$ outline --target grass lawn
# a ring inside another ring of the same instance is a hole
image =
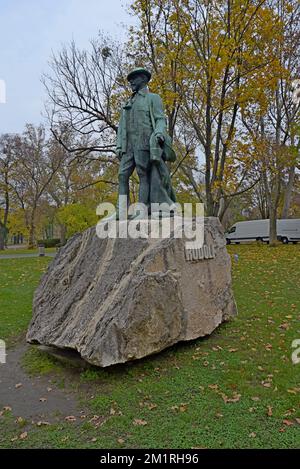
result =
[[[67,368],[33,349],[25,356],[24,365],[32,373],[45,374],[55,378],[60,385],[71,387],[77,395],[85,415],[73,422],[38,427],[28,422],[16,422],[9,411],[4,412],[0,420],[0,447],[80,448],[295,448],[300,446],[300,410],[299,406],[300,380],[300,366],[291,362],[293,340],[300,339],[300,271],[300,245],[281,245],[275,248],[254,244],[229,246],[229,254],[239,254],[238,262],[233,261],[233,283],[239,314],[237,318],[221,326],[210,337],[175,346],[160,354],[131,364],[104,369],[75,370],[64,385],[64,377],[68,372]],[[11,339],[25,329],[29,320],[32,294],[40,276],[50,259],[31,259],[0,260],[0,338]],[[15,437],[21,432],[20,425],[26,428],[28,435],[24,440]]]
[[[9,249],[1,250],[0,251],[0,256],[3,255],[3,256],[7,255],[24,254],[38,254],[39,252],[38,248],[31,249],[15,248],[7,248]],[[45,248],[45,253],[51,253],[56,252],[56,248],[54,247],[52,248]]]
[[[19,334],[25,330],[31,317],[33,292],[42,274],[46,269],[50,259],[44,257],[38,258],[0,259],[0,338],[11,341]],[[9,254],[11,250],[7,251],[4,252]]]

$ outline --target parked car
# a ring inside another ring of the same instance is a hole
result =
[[[242,241],[258,241],[269,242],[269,231],[270,219],[262,219],[260,220],[255,220],[239,222],[235,223],[225,234],[227,244],[235,243],[239,243]],[[300,241],[300,219],[279,219],[277,222],[277,238],[284,244],[291,242],[296,243]]]

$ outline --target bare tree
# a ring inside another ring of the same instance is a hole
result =
[[[66,145],[62,146],[54,137],[50,138],[48,143],[50,155],[55,155],[62,162],[51,181],[47,189],[49,196],[49,202],[54,206],[56,210],[79,201],[91,188],[99,183],[103,183],[107,186],[107,190],[112,186],[114,191],[117,184],[116,180],[110,180],[107,174],[111,168],[115,169],[115,162],[107,162],[104,166],[102,159],[97,157],[93,158],[93,153],[88,157],[69,152],[66,148],[72,147],[76,138],[75,131],[65,125],[58,130],[63,136],[64,141]],[[60,240],[61,244],[65,243],[67,230],[65,225],[58,219],[60,231]]]
[[[24,212],[26,225],[28,229],[29,235],[28,244],[30,248],[34,247],[35,242],[36,222],[37,209],[61,163],[61,155],[56,153],[50,153],[47,140],[45,134],[45,129],[41,126],[36,127],[27,123],[25,131],[21,136],[16,135],[14,138],[14,152],[15,164],[10,186],[15,195],[17,201]]]
[[[52,56],[50,63],[50,72],[44,75],[42,79],[48,94],[46,109],[52,133],[67,151],[79,155],[87,155],[92,152],[97,152],[105,160],[110,160],[114,157],[115,137],[117,129],[119,102],[124,91],[124,85],[125,81],[122,75],[123,54],[122,47],[118,44],[100,35],[97,39],[90,41],[90,51],[78,49],[74,42],[64,48],[57,54]],[[78,139],[73,139],[71,148],[64,139],[64,133],[58,132],[62,127],[62,123],[72,130]]]

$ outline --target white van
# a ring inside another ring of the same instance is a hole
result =
[[[269,242],[269,219],[262,219],[260,220],[255,220],[239,222],[235,223],[225,234],[227,244],[234,243],[239,243],[242,241],[260,241]],[[295,243],[300,241],[300,219],[279,219],[277,222],[277,238],[284,243],[292,242]]]

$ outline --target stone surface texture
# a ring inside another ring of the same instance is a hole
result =
[[[215,258],[187,261],[185,250],[185,239],[172,238],[160,239],[99,239],[94,227],[72,237],[65,246],[61,248],[43,276],[34,296],[33,315],[27,335],[27,342],[76,350],[89,363],[103,367],[138,359],[160,351],[178,342],[194,339],[211,334],[217,326],[237,313],[231,285],[231,263],[228,255],[222,226],[217,218],[205,218],[204,244],[214,246]]]

